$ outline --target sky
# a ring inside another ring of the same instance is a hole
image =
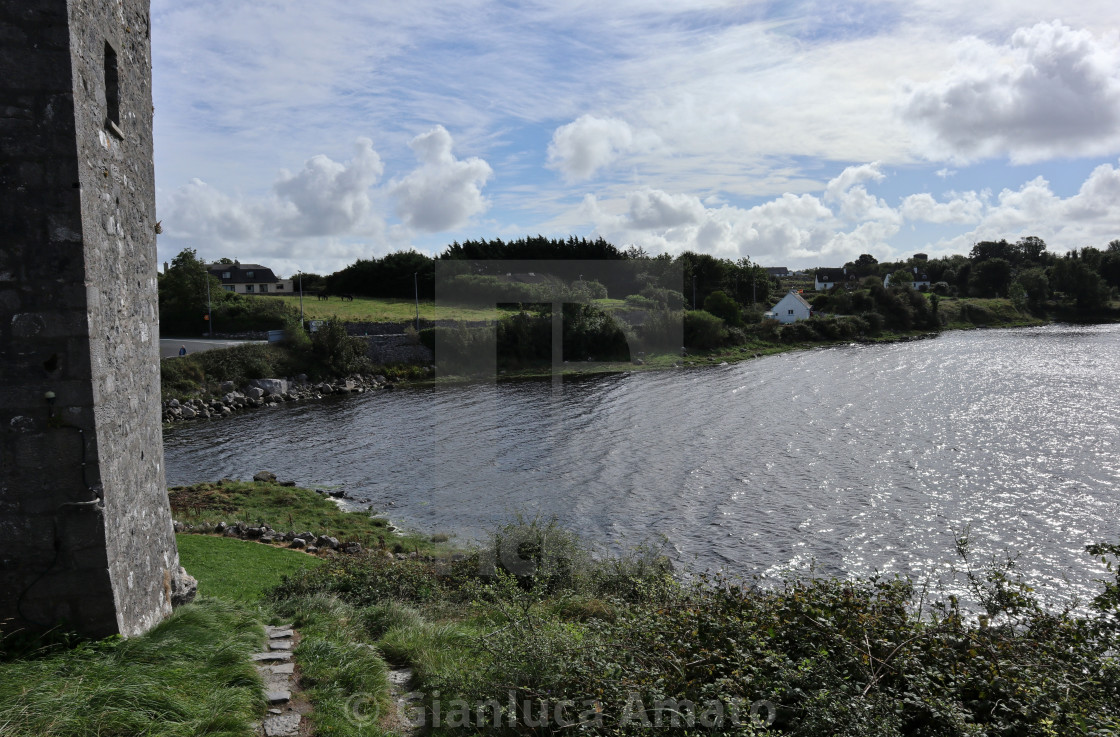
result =
[[[651,254],[693,251],[792,269],[839,265],[869,252],[881,261],[968,252],[975,241],[1038,235],[1057,253],[1120,239],[1120,4],[1095,0],[904,0],[768,2],[745,0],[505,0],[256,0],[151,0],[159,260],[193,247],[204,261],[225,257],[272,267],[278,274],[331,273],[357,261],[411,248],[434,256],[453,241],[534,236],[603,238],[622,248],[637,244]]]

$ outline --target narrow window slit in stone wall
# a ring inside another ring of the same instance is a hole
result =
[[[123,133],[120,128],[120,102],[119,75],[117,54],[110,43],[106,41],[104,51],[104,68],[105,86],[106,118],[105,127],[117,137],[123,139]]]

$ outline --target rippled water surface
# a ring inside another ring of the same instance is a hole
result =
[[[813,563],[826,572],[860,575],[877,570],[936,576],[954,561],[954,536],[969,528],[973,550],[981,557],[1015,553],[1027,578],[1052,595],[1090,592],[1102,569],[1082,551],[1087,543],[1120,539],[1120,326],[1054,326],[1033,329],[955,332],[927,341],[881,346],[854,346],[785,354],[724,367],[614,376],[554,385],[544,382],[413,390],[282,406],[212,423],[185,425],[165,433],[167,477],[171,483],[247,477],[264,468],[305,485],[335,485],[406,526],[476,538],[517,511],[552,515],[603,544],[624,546],[664,536],[674,557],[695,568],[723,567],[742,574],[768,574]]]

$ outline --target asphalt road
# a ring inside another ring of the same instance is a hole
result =
[[[181,347],[185,347],[188,354],[233,346],[245,343],[263,343],[268,341],[223,340],[219,339],[160,339],[160,352],[161,358],[177,356]]]

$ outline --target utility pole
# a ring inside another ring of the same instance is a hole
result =
[[[416,320],[415,327],[418,332],[420,328],[419,321],[419,311],[418,288],[418,272],[414,272],[414,289],[416,309]]]
[[[213,324],[211,304],[210,285],[209,279],[211,275],[207,271],[206,276],[207,304],[207,319],[209,331],[208,334],[212,339],[214,333],[213,328]]]
[[[302,271],[298,272],[299,285],[300,303],[301,325],[301,331],[304,327],[304,312],[303,301],[302,278]]]
[[[697,308],[696,282],[696,277],[694,273],[692,276],[693,308],[695,311]]]

